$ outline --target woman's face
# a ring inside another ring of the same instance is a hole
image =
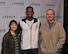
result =
[[[16,31],[17,29],[17,24],[14,22],[12,22],[10,26],[12,31]]]

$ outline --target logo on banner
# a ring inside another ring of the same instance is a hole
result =
[[[59,18],[62,18],[62,16],[54,16],[58,19]]]
[[[15,18],[15,16],[6,16],[8,15],[1,17],[3,18],[8,18],[6,19],[11,18]]]
[[[24,3],[20,2],[13,2],[12,5],[24,5]]]
[[[0,33],[3,32],[7,31],[4,29],[0,29]]]
[[[39,16],[39,18],[45,18],[45,16]]]
[[[0,6],[2,4],[3,5],[7,3],[4,1],[5,2],[1,1],[0,1]]]
[[[40,6],[40,3],[31,3],[30,5],[36,6]]]
[[[22,19],[26,18],[26,16],[21,16],[21,20]]]
[[[53,4],[46,4],[46,6],[51,6],[55,7],[57,5]]]
[[[46,18],[46,16],[39,16],[39,18]],[[62,18],[62,16],[55,16],[55,18]]]

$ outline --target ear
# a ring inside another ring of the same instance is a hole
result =
[[[34,12],[33,13],[34,15]]]

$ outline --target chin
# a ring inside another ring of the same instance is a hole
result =
[[[13,31],[17,31],[15,30],[17,29],[13,30]]]

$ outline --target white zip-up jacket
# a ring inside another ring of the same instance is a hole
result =
[[[21,36],[21,49],[24,50],[29,49],[33,49],[38,48],[38,36],[40,23],[39,19],[33,18],[34,20],[34,22],[31,28],[30,27],[26,22],[26,18],[20,21],[20,26],[22,31]]]

